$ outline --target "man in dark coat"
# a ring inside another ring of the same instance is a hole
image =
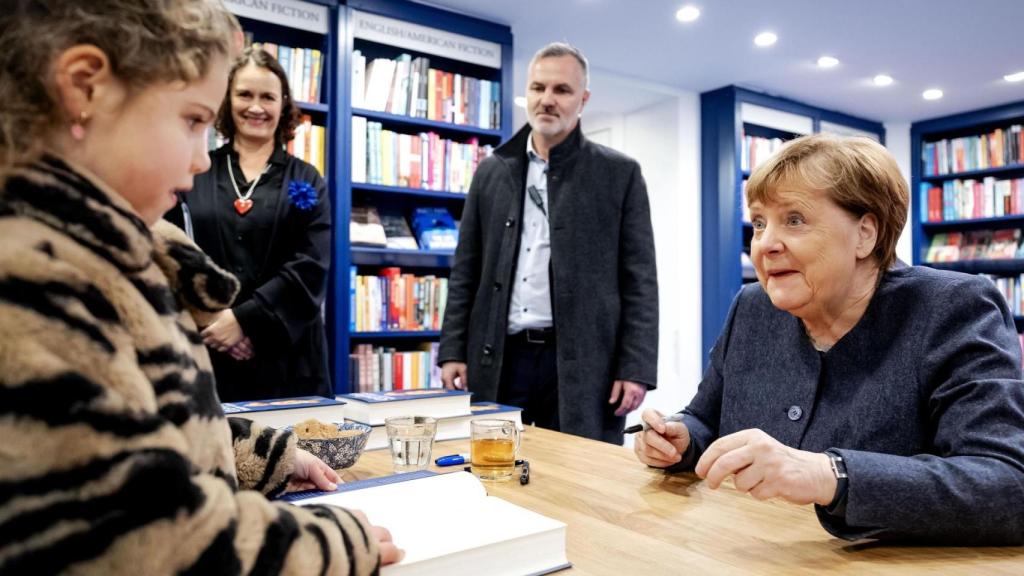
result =
[[[579,116],[589,96],[586,58],[573,46],[556,42],[540,50],[530,62],[527,89],[528,125],[481,163],[473,179],[462,217],[459,242],[452,271],[438,359],[446,388],[470,388],[476,400],[493,400],[523,407],[523,422],[620,444],[625,415],[639,406],[648,390],[656,386],[658,335],[658,297],[655,255],[648,197],[638,163],[622,154],[586,140],[579,126]]]

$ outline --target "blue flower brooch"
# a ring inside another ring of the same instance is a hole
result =
[[[289,184],[288,191],[290,202],[298,209],[304,211],[308,211],[313,209],[317,205],[318,201],[316,189],[308,182],[296,180],[292,180]]]

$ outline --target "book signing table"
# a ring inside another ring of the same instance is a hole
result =
[[[710,490],[694,475],[668,475],[638,463],[630,449],[533,427],[525,427],[520,456],[530,461],[530,482],[523,486],[516,480],[485,484],[487,493],[567,524],[566,555],[573,568],[563,573],[605,575],[696,574],[944,574],[1024,575],[1024,547],[980,548],[895,545],[870,541],[849,542],[832,537],[821,528],[811,506],[796,506],[780,501],[760,502],[733,489],[729,480],[718,490]],[[341,472],[346,483],[392,474],[389,450],[366,451],[354,466]],[[432,458],[470,451],[469,439],[435,442]],[[462,471],[462,466],[430,467],[440,473]]]

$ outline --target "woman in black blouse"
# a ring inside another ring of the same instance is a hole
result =
[[[203,341],[211,349],[218,390],[222,401],[333,394],[327,367],[325,330],[321,310],[326,292],[330,260],[331,210],[324,182],[314,167],[284,151],[300,119],[284,71],[275,59],[261,50],[248,48],[232,67],[227,96],[218,115],[217,128],[230,141],[211,154],[211,170],[196,176],[193,189],[183,196],[183,204],[166,216],[183,227],[209,256],[240,279],[241,289],[235,304],[202,330]]]

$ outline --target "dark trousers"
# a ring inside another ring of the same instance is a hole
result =
[[[498,402],[523,408],[522,417],[524,424],[533,424],[548,429],[559,430],[557,361],[554,329],[538,330],[526,330],[506,337],[501,378],[498,390]]]

